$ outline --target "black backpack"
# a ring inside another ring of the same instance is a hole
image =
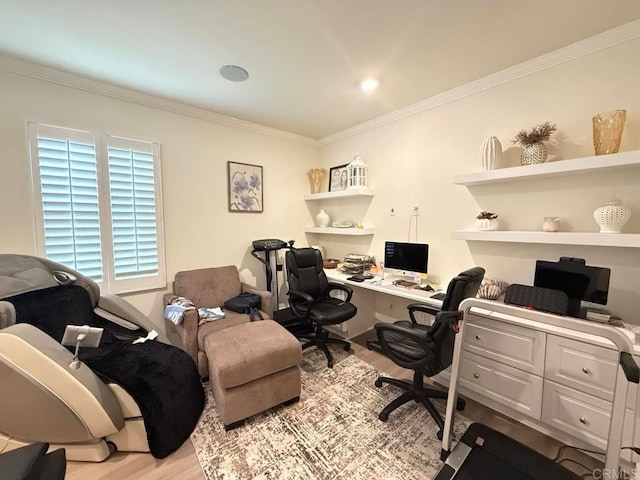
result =
[[[237,313],[244,313],[250,315],[250,321],[254,321],[256,317],[262,320],[264,319],[259,309],[261,305],[261,298],[259,295],[252,293],[244,292],[224,302],[224,308]]]

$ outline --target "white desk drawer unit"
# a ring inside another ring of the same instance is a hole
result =
[[[618,372],[618,355],[616,351],[594,343],[580,336],[572,338],[562,332],[538,329],[531,322],[520,326],[506,317],[502,322],[498,316],[479,313],[467,315],[460,370],[460,382],[461,392],[502,412],[529,425],[534,426],[568,444],[605,449],[609,429],[615,377]],[[623,437],[623,445],[640,444],[640,431],[634,434],[636,389],[633,385],[628,396]],[[637,455],[631,456],[628,449],[622,453],[623,459],[637,461]]]
[[[465,328],[465,350],[502,363],[515,367],[527,372],[542,376],[544,371],[545,345],[545,333],[522,327],[501,322],[486,318],[469,320]]]
[[[509,407],[514,410],[539,420],[541,415],[543,381],[541,377],[520,370],[506,365],[465,351],[462,357],[460,375],[460,385],[464,388],[473,391]]]
[[[606,400],[612,401],[617,369],[618,354],[613,350],[550,334],[547,338],[547,350],[545,368],[545,378]]]
[[[544,385],[543,407],[542,412],[542,422],[585,440],[589,443],[602,449],[606,447],[610,418],[611,402],[585,394],[573,389],[545,380]]]

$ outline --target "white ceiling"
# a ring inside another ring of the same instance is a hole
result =
[[[640,0],[196,0],[0,0],[0,53],[68,72],[188,104],[251,122],[318,139],[575,42],[640,18]],[[250,77],[245,83],[233,83],[220,78],[219,67],[233,63],[248,70]],[[369,76],[380,78],[380,89],[368,95],[358,89],[359,80]]]

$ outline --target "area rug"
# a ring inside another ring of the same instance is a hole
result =
[[[378,418],[379,411],[400,393],[399,389],[386,385],[378,389],[373,384],[379,374],[377,370],[354,355],[337,349],[331,349],[335,357],[334,369],[327,369],[325,355],[314,349],[303,352],[301,401],[293,405],[277,407],[247,420],[244,426],[225,432],[216,410],[211,390],[207,385],[207,404],[198,425],[191,436],[198,460],[207,480],[220,479],[395,479],[400,480],[431,479],[441,464],[439,457],[441,442],[436,438],[437,426],[425,409],[414,402],[407,403],[391,414],[387,422],[381,422]],[[458,413],[453,437],[459,438],[470,422]],[[437,408],[442,411],[445,402],[436,401]]]

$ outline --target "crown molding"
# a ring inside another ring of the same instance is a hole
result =
[[[403,119],[438,107],[458,100],[463,98],[561,64],[628,41],[640,37],[640,19],[628,23],[519,64],[428,98],[368,121],[324,137],[318,140],[321,147]]]
[[[0,54],[0,71],[4,71],[105,96],[186,116],[222,125],[308,145],[315,147],[319,146],[318,140],[251,122],[220,114],[212,111],[113,85],[61,71],[48,67]]]

